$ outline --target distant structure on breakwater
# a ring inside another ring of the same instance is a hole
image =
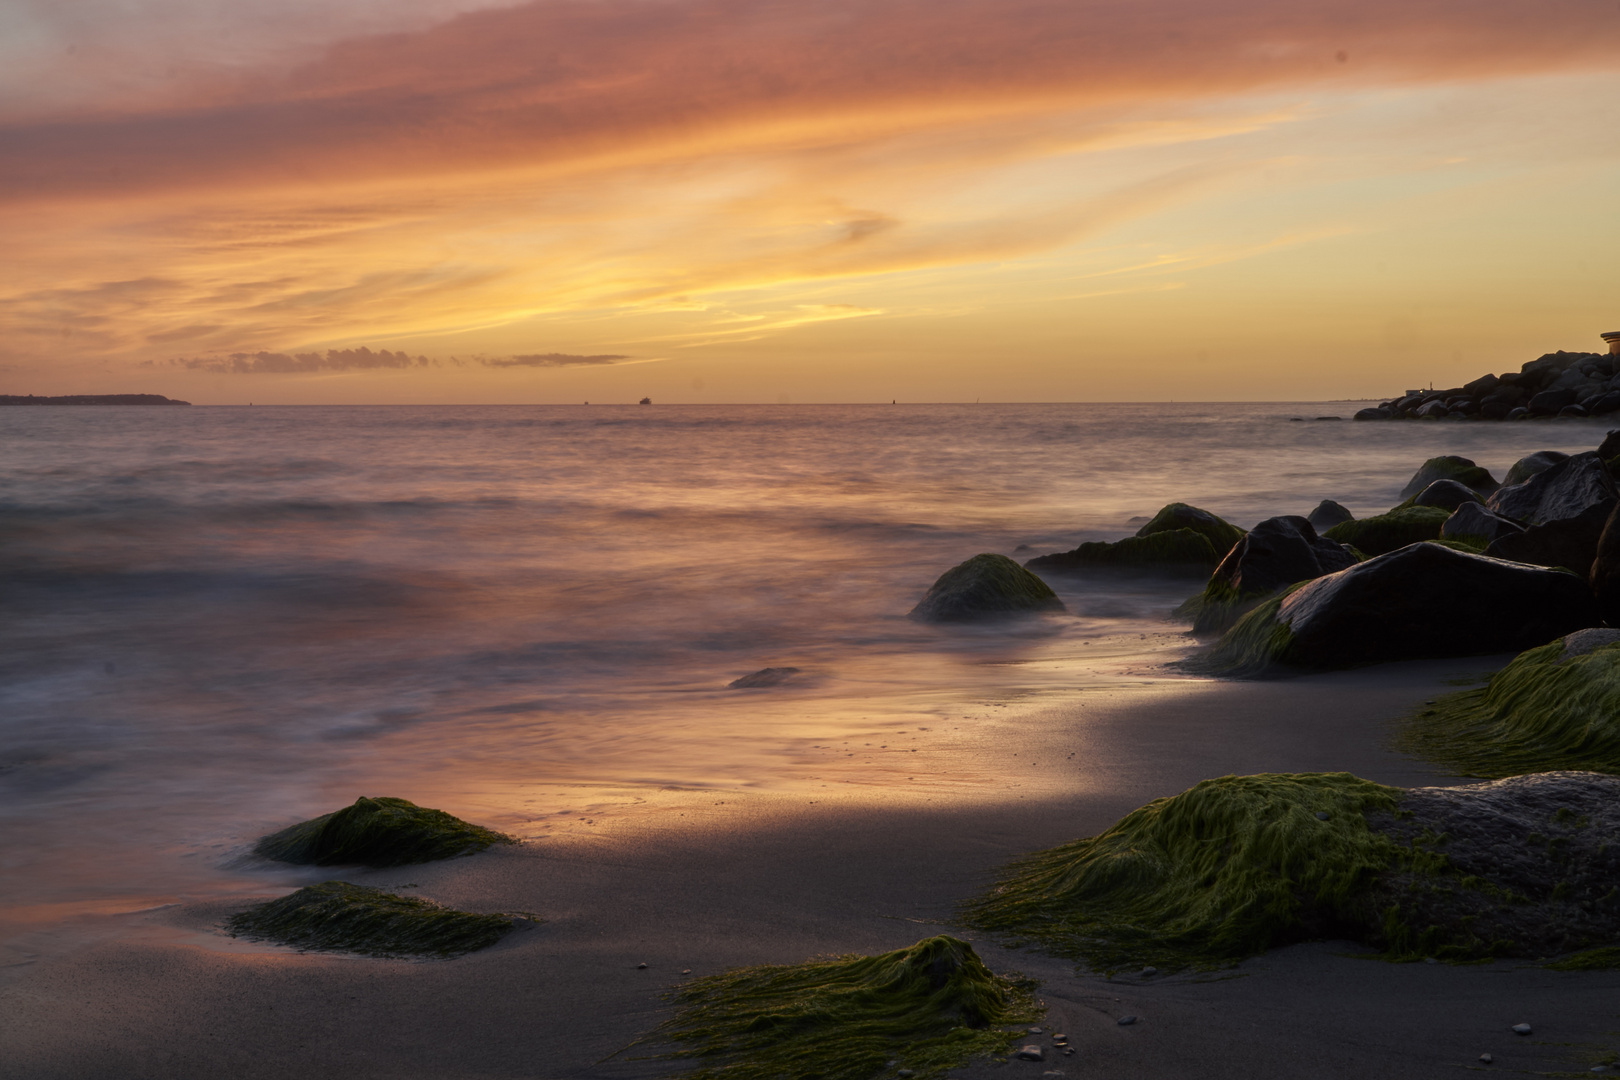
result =
[[[1523,365],[1519,372],[1483,376],[1463,386],[1441,390],[1407,390],[1403,396],[1357,412],[1355,420],[1415,419],[1450,420],[1520,420],[1533,418],[1602,416],[1620,412],[1620,329],[1599,335],[1608,347],[1607,353],[1565,352],[1548,353]]]
[[[62,396],[0,395],[0,406],[191,406],[189,402],[152,394],[110,394],[106,395],[66,395]]]

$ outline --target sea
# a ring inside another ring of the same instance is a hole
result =
[[[1004,625],[934,627],[906,617],[940,573],[981,551],[1027,557],[1129,535],[1166,502],[1187,501],[1244,526],[1335,499],[1360,517],[1387,509],[1425,458],[1461,453],[1501,476],[1518,457],[1539,449],[1591,450],[1605,435],[1603,422],[1349,422],[1361,402],[1185,404],[270,407],[0,408],[0,922],[15,925],[286,885],[288,872],[251,856],[255,837],[367,795],[401,795],[532,839],[727,792],[819,792],[830,798],[996,798],[994,775],[944,774],[900,750],[926,732],[1092,684],[1192,679],[1169,662],[1197,647],[1171,612],[1201,581],[1120,574],[1051,579],[1068,612]],[[731,689],[730,682],[766,667],[799,669],[775,688]]]

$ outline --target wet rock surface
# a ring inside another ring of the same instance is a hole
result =
[[[1531,524],[1538,524],[1575,517],[1595,506],[1616,498],[1620,494],[1603,461],[1595,451],[1568,457],[1535,474],[1522,483],[1503,487],[1494,492],[1485,503],[1494,513]]]
[[[959,622],[978,621],[1065,610],[1063,604],[1044,581],[1006,556],[985,553],[978,555],[952,568],[939,578],[910,613],[910,617],[926,622]]]

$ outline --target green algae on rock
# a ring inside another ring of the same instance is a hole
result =
[[[1114,542],[1087,542],[1070,551],[1041,556],[1028,560],[1024,567],[1039,572],[1069,572],[1093,569],[1154,569],[1162,572],[1203,574],[1219,564],[1221,560],[1244,535],[1244,531],[1212,513],[1184,503],[1172,503],[1165,506],[1133,536]]]
[[[1161,533],[1183,530],[1191,530],[1204,536],[1215,550],[1217,562],[1245,535],[1245,530],[1208,511],[1177,501],[1162,507],[1153,518],[1138,530],[1136,537],[1142,538]]]
[[[1064,606],[1049,586],[1036,575],[1002,554],[982,553],[954,567],[940,577],[910,613],[911,618],[932,622],[956,622],[999,618],[1050,611],[1065,611]]]
[[[1591,629],[1522,652],[1482,687],[1443,696],[1405,719],[1397,744],[1403,749],[1469,776],[1496,778],[1524,773],[1571,769],[1620,774],[1620,631]]]
[[[991,973],[966,941],[939,935],[898,951],[868,957],[854,956],[798,964],[748,967],[694,980],[672,994],[679,1010],[658,1035],[684,1047],[669,1056],[702,1061],[697,1070],[680,1074],[695,1080],[772,1080],[815,1077],[821,1080],[866,1080],[902,1068],[925,1080],[977,1057],[1004,1055],[1020,1033],[1005,1026],[1029,1024],[1045,1013],[1034,999],[1032,981]]]
[[[513,918],[503,915],[471,913],[447,908],[426,899],[399,896],[374,888],[335,881],[310,886],[234,915],[224,925],[232,936],[274,942],[303,950],[352,952],[379,957],[428,956],[450,958],[492,945],[514,927]]]
[[[359,865],[382,868],[444,859],[480,851],[494,844],[517,843],[512,837],[461,820],[443,811],[419,806],[404,799],[388,797],[360,797],[351,806],[284,829],[259,840],[254,853],[267,859],[303,865]]]
[[[1454,455],[1447,455],[1429,459],[1420,467],[1400,493],[1403,498],[1417,494],[1439,479],[1455,481],[1483,495],[1490,495],[1500,486],[1487,470],[1477,465],[1470,459]]]
[[[1413,543],[1439,539],[1443,527],[1451,512],[1438,507],[1406,506],[1372,517],[1342,523],[1327,530],[1323,535],[1330,539],[1352,546],[1369,556],[1381,555]]]

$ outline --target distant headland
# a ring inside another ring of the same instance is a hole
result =
[[[33,395],[0,395],[0,406],[190,406],[189,402],[152,394],[102,394],[92,395],[37,396]]]
[[[1461,419],[1516,420],[1540,417],[1576,417],[1599,416],[1620,412],[1620,330],[1600,335],[1609,348],[1607,353],[1565,352],[1548,353],[1523,365],[1517,373],[1486,374],[1464,386],[1441,390],[1407,390],[1403,396],[1357,412],[1355,420],[1412,419]]]

